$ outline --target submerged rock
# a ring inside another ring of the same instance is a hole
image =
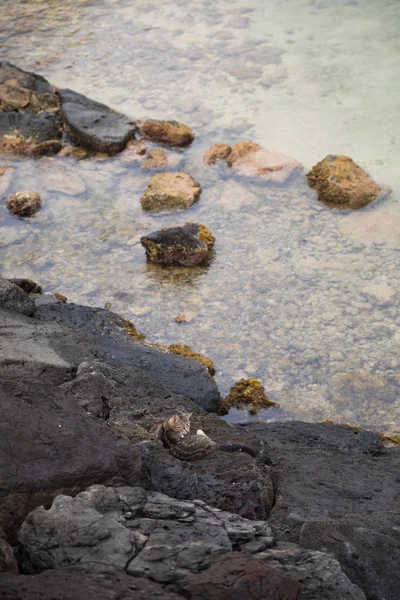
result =
[[[191,128],[177,121],[150,120],[140,120],[136,123],[138,131],[141,135],[155,142],[171,146],[186,146],[192,143],[195,135]]]
[[[193,266],[201,264],[207,259],[208,253],[208,248],[206,244],[193,234],[189,232],[183,227],[174,227],[154,232],[141,238],[141,244],[145,247],[147,260],[165,266]]]
[[[232,151],[227,158],[227,164],[241,175],[250,176],[260,176],[269,181],[278,183],[282,183],[287,180],[292,173],[301,169],[301,165],[297,161],[282,154],[264,148],[253,142],[242,141],[237,143],[232,147]]]
[[[275,568],[262,563],[253,556],[240,552],[234,553],[217,558],[207,570],[189,576],[179,582],[178,589],[188,600],[232,600],[236,599],[259,600],[301,600],[303,597],[301,593],[303,586],[289,575]]]
[[[33,73],[27,72],[7,62],[0,62],[0,112],[13,111],[23,112],[27,111],[36,113],[40,113],[44,111],[53,112],[58,112],[59,108],[59,102],[56,94],[53,88],[47,80],[41,76]]]
[[[188,357],[198,361],[207,369],[211,376],[214,376],[216,371],[213,361],[209,358],[201,354],[194,351],[191,347],[187,345],[177,344],[173,344],[168,346],[168,350],[173,353]]]
[[[317,191],[319,201],[331,206],[348,209],[358,209],[367,205],[378,197],[382,191],[376,182],[359,166],[349,156],[337,155],[328,155],[328,156],[312,168],[312,169],[307,175],[309,185]]]
[[[38,193],[30,191],[19,191],[7,198],[5,202],[6,208],[12,213],[21,217],[27,217],[34,216],[38,212],[41,207],[42,203],[40,195]]]
[[[114,111],[107,106],[68,89],[57,91],[61,104],[61,115],[65,123],[66,128],[72,139],[79,145],[97,152],[115,153],[120,151],[126,146],[127,142],[135,137],[136,126],[134,121],[122,114]]]
[[[0,153],[34,156],[40,156],[55,153],[59,151],[61,147],[60,136],[61,138],[61,129],[59,119],[53,114],[46,112],[38,114],[34,113],[4,112],[0,114]]]
[[[155,148],[147,151],[146,158],[142,161],[141,167],[145,169],[153,169],[160,168],[168,164],[168,153],[163,149],[159,148]]]
[[[153,176],[146,190],[141,199],[141,203],[144,210],[156,212],[170,210],[182,210],[187,208],[200,198],[201,187],[189,174],[181,172],[169,172],[167,173],[160,173]]]
[[[208,165],[212,165],[218,160],[223,160],[227,159],[232,150],[230,146],[226,144],[216,144],[210,148],[204,155],[203,160],[204,164]]]
[[[277,407],[279,405],[268,398],[265,392],[265,389],[257,379],[242,379],[231,387],[230,391],[227,397],[220,399],[219,408],[219,414],[223,415],[228,414],[230,407],[243,408],[250,406],[250,414],[255,414],[260,410],[264,408]]]
[[[188,222],[184,224],[183,229],[193,235],[206,244],[209,250],[211,250],[215,243],[215,237],[208,228],[201,224],[192,222]]]

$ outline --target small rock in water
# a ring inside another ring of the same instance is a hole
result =
[[[231,152],[231,147],[226,144],[216,144],[210,148],[204,155],[203,160],[204,164],[208,165],[212,165],[218,160],[226,160]]]
[[[383,192],[378,185],[367,173],[348,156],[338,155],[328,155],[328,156],[312,168],[312,169],[307,175],[309,185],[318,192],[318,200],[327,205],[345,209],[358,209],[364,207],[377,198]]]
[[[144,210],[158,212],[167,210],[179,210],[186,209],[199,199],[201,191],[201,187],[191,176],[186,173],[180,172],[169,172],[167,173],[160,173],[153,176],[146,191],[141,199],[141,203]]]
[[[147,120],[140,120],[136,122],[138,132],[143,136],[155,142],[171,146],[187,146],[194,140],[195,135],[191,128],[177,121],[172,121],[154,120],[151,119]]]
[[[35,192],[29,191],[20,191],[7,198],[5,202],[6,208],[12,213],[22,217],[27,217],[32,216],[36,214],[40,208],[42,203],[40,195]]]
[[[231,388],[227,398],[220,398],[219,409],[219,414],[222,415],[228,414],[230,407],[240,408],[244,408],[250,405],[250,414],[256,414],[261,408],[278,407],[279,405],[268,398],[265,392],[265,389],[257,379],[241,379]]]
[[[301,165],[297,161],[282,154],[264,148],[253,142],[240,141],[234,145],[227,159],[228,166],[236,170],[239,174],[247,176],[260,176],[269,181],[279,183],[285,182],[293,172],[301,169]]]
[[[163,149],[159,148],[155,148],[148,151],[145,159],[140,166],[145,169],[154,169],[162,167],[168,164],[168,153]]]
[[[179,323],[185,323],[187,322],[186,318],[185,313],[181,312],[182,313],[179,313],[175,319],[176,322]]]
[[[174,227],[154,232],[141,238],[141,244],[145,247],[147,259],[152,262],[165,266],[195,266],[203,263],[207,259],[208,253],[208,248],[206,244],[193,234],[189,232],[183,227]]]

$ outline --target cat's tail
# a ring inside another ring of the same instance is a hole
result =
[[[255,458],[258,456],[258,452],[252,448],[248,446],[241,444],[231,443],[228,443],[224,444],[218,444],[218,449],[223,451],[230,452],[239,452],[239,451],[247,453],[253,457]]]

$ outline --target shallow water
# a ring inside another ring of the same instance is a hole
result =
[[[138,1],[6,2],[7,11],[0,11],[0,52],[11,62],[44,75],[54,84],[84,93],[134,117],[178,118],[195,129],[197,137],[191,149],[176,155],[177,169],[189,171],[204,188],[199,202],[186,212],[152,215],[142,212],[139,200],[152,174],[117,157],[107,160],[1,160],[16,167],[10,191],[30,188],[42,194],[44,206],[34,219],[19,220],[0,211],[0,243],[3,276],[28,276],[44,284],[46,291],[61,291],[72,301],[101,306],[110,301],[113,310],[131,318],[152,342],[184,342],[215,360],[220,391],[224,394],[239,377],[258,377],[282,408],[261,413],[256,418],[333,419],[384,430],[400,431],[400,291],[399,276],[400,222],[400,172],[398,168],[400,100],[400,5],[398,0],[326,1],[167,1],[162,4]],[[214,142],[231,142],[248,138],[300,160],[306,169],[329,153],[348,153],[372,175],[394,188],[391,197],[354,213],[335,211],[319,204],[302,175],[282,187],[234,176],[224,167],[202,167],[202,152]],[[203,222],[216,236],[215,258],[209,268],[169,269],[147,266],[139,239],[143,233],[189,221]],[[191,322],[177,325],[174,317],[185,311]],[[245,413],[231,412],[231,421],[251,418]]]

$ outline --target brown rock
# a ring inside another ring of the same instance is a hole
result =
[[[216,144],[210,148],[204,155],[203,160],[204,164],[208,165],[212,165],[218,160],[223,160],[227,159],[232,150],[230,146],[226,144]]]
[[[141,238],[141,242],[145,249],[148,261],[167,266],[195,266],[203,263],[207,259],[208,253],[208,249],[207,245],[192,233],[181,227],[174,227],[157,231]]]
[[[376,184],[370,176],[349,157],[341,155],[328,155],[328,156],[312,168],[312,169],[307,175],[309,185],[318,192],[318,200],[330,206],[334,206],[339,208],[356,209],[362,208],[377,198],[381,192],[381,188]]]
[[[58,112],[59,108],[59,101],[52,87],[46,79],[38,75],[24,71],[15,66],[5,62],[0,62],[0,112],[7,111],[14,111],[23,112],[27,110],[35,113],[39,113],[43,111],[50,112]]]
[[[253,142],[247,142],[243,141],[235,144],[227,159],[227,164],[238,172],[239,174],[247,176],[261,176],[269,181],[280,183],[285,182],[293,172],[301,169],[301,165],[297,161],[277,152],[266,149]]]
[[[188,576],[178,582],[178,591],[189,600],[300,600],[302,587],[297,581],[282,571],[263,564],[251,555],[240,552],[235,552],[230,554],[226,554],[216,560],[207,570]]]
[[[181,172],[170,172],[166,173],[160,173],[153,176],[146,191],[141,199],[141,203],[144,210],[157,212],[167,210],[179,210],[186,209],[199,199],[201,188],[199,184],[188,174]]]
[[[10,212],[19,216],[24,217],[32,216],[36,214],[40,208],[42,203],[40,195],[34,192],[30,191],[20,191],[10,196],[5,202],[6,207]]]
[[[162,167],[168,164],[168,153],[163,149],[159,148],[155,148],[148,151],[145,159],[140,166],[145,169],[154,169]]]
[[[228,414],[230,407],[243,408],[250,405],[250,413],[255,414],[261,409],[279,405],[268,398],[265,392],[265,389],[257,379],[242,379],[234,385],[226,398],[221,398],[219,405],[219,414],[223,415]]]
[[[209,358],[201,354],[194,351],[187,345],[173,344],[168,346],[168,350],[173,353],[176,354],[197,360],[199,362],[207,369],[211,376],[215,376],[215,367],[213,361]]]
[[[140,120],[136,122],[137,129],[140,134],[141,135],[155,142],[171,146],[187,146],[194,140],[195,135],[191,128],[177,121],[150,120]]]
[[[87,149],[70,144],[63,147],[58,153],[58,157],[72,157],[78,160],[86,159],[89,155],[89,151]]]
[[[186,222],[183,227],[186,231],[192,234],[207,245],[208,249],[211,250],[215,243],[215,237],[208,228],[203,225],[199,223]]]

